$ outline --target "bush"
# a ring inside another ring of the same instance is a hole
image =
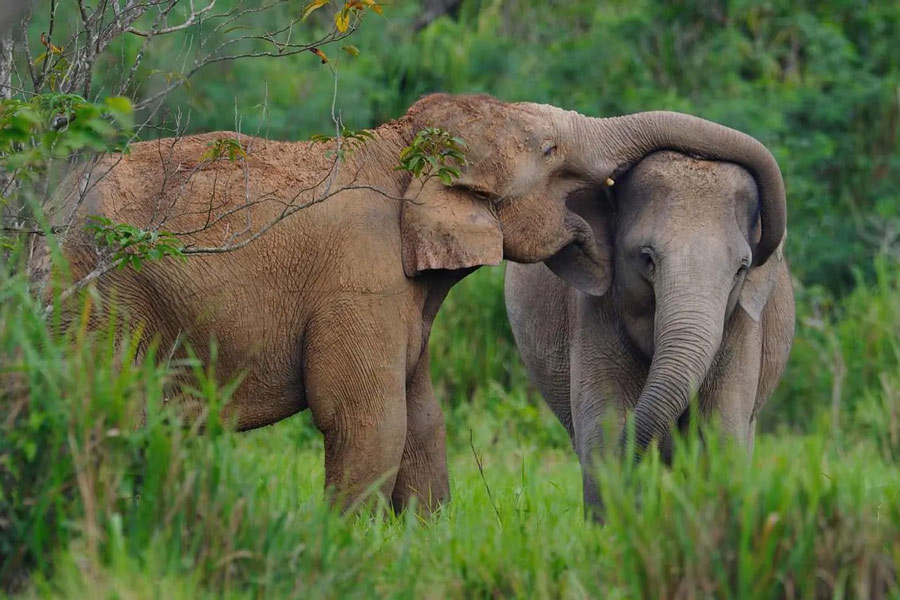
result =
[[[870,440],[852,447],[830,438],[830,422],[810,437],[760,437],[752,463],[735,449],[708,437],[706,449],[688,439],[669,470],[651,456],[635,467],[606,461],[598,473],[607,510],[604,528],[582,523],[578,466],[564,432],[545,408],[528,399],[521,386],[505,389],[497,383],[477,387],[478,401],[451,410],[450,445],[453,503],[436,518],[420,524],[413,512],[389,517],[382,508],[348,516],[335,515],[322,500],[322,441],[300,417],[250,434],[234,434],[219,424],[217,409],[228,396],[215,385],[215,372],[188,362],[170,368],[191,369],[196,383],[187,391],[210,405],[202,436],[160,406],[172,372],[155,366],[152,348],[143,364],[134,364],[135,338],[113,319],[104,330],[89,334],[84,326],[92,302],[66,334],[52,333],[21,277],[5,275],[0,284],[0,354],[4,384],[0,406],[0,536],[2,587],[44,597],[103,596],[239,597],[252,596],[364,597],[373,595],[461,597],[532,594],[541,597],[671,597],[675,596],[806,597],[885,597],[896,587],[900,556],[900,476],[893,462],[897,455],[897,379],[889,372],[848,417],[846,438]],[[139,405],[149,403],[145,427],[132,428]],[[864,304],[881,316],[884,306],[870,300]]]
[[[630,597],[720,597],[765,598],[788,597],[829,598],[839,597],[886,598],[896,593],[900,563],[900,505],[890,499],[900,492],[900,478],[894,466],[880,463],[870,451],[835,452],[822,436],[761,440],[752,463],[735,446],[721,446],[713,437],[705,447],[689,440],[677,449],[672,469],[662,467],[656,455],[632,469],[609,463],[600,470],[601,488],[607,508],[607,531],[612,534],[602,560]]]
[[[140,361],[134,361],[138,338],[113,316],[102,331],[89,332],[86,326],[93,303],[88,295],[81,318],[62,335],[43,320],[43,307],[28,294],[27,279],[7,273],[0,275],[0,448],[0,589],[17,590],[25,584],[32,570],[39,576],[31,582],[41,594],[86,595],[90,581],[117,568],[156,568],[171,577],[183,577],[189,589],[227,592],[248,587],[317,590],[337,593],[357,584],[351,564],[362,564],[368,549],[351,541],[356,534],[349,524],[343,526],[344,541],[333,538],[338,518],[317,496],[276,515],[268,496],[281,497],[277,485],[251,477],[257,463],[241,460],[237,439],[221,422],[218,410],[228,398],[228,388],[218,388],[213,365],[204,369],[192,361],[160,367],[152,345]],[[164,405],[163,390],[172,389],[171,375],[188,368],[195,382],[180,392],[209,406],[205,416],[188,428]],[[145,425],[135,427],[143,406],[147,406]],[[111,579],[110,594],[124,582]]]
[[[64,337],[52,335],[44,321],[40,305],[28,294],[27,279],[4,272],[0,279],[0,406],[0,586],[13,585],[24,567],[47,568],[53,553],[74,536],[84,533],[94,546],[98,532],[97,514],[108,510],[135,489],[142,440],[148,432],[131,432],[138,396],[158,397],[163,374],[149,366],[133,365],[134,337],[121,344],[115,344],[116,323],[112,320],[106,330],[95,335],[86,333],[83,321]],[[76,523],[84,519],[85,531],[78,531]]]
[[[846,297],[836,299],[821,287],[798,288],[797,330],[788,365],[774,396],[761,413],[762,425],[766,430],[785,425],[801,431],[811,431],[824,426],[837,435],[845,430],[849,438],[853,439],[854,422],[849,419],[857,413],[857,424],[865,409],[869,410],[883,398],[889,398],[894,374],[900,371],[900,263],[895,258],[883,256],[876,259],[871,269],[875,274],[874,286],[865,285],[861,271],[857,271],[858,286]]]

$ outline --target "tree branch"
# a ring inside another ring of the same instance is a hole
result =
[[[197,11],[194,6],[194,0],[190,0],[190,13],[184,22],[178,25],[162,28],[157,30],[141,31],[133,27],[128,27],[123,30],[125,32],[144,37],[150,37],[168,34],[184,30],[191,26],[200,18],[214,8],[217,0],[209,0],[209,4],[205,7]]]

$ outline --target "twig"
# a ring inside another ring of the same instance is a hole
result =
[[[24,234],[33,235],[46,235],[46,231],[42,229],[17,226],[8,226],[4,225],[0,230],[6,233]],[[66,226],[55,226],[50,228],[50,233],[57,234],[66,230]]]
[[[497,518],[499,524],[502,528],[502,519],[498,509],[495,503],[485,475],[482,461],[475,448],[473,438],[473,432],[470,428],[469,432],[470,434],[470,445],[482,480],[488,495],[489,500]]]
[[[123,31],[142,37],[152,37],[155,35],[163,35],[187,29],[206,13],[213,9],[217,0],[211,0],[207,6],[199,10],[195,9],[193,0],[190,0],[190,15],[186,18],[184,22],[178,25],[166,27],[159,29],[152,29],[148,31],[141,31],[133,27],[128,27]],[[169,11],[173,7],[175,3],[171,3]]]
[[[59,295],[57,299],[58,303],[63,303],[70,297],[107,272],[115,268],[124,260],[121,258],[111,262],[103,262],[83,278],[61,293]],[[44,308],[43,314],[44,318],[49,317],[53,310],[54,306],[54,302],[50,302]]]

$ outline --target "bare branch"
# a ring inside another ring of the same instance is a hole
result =
[[[57,302],[62,303],[84,288],[92,282],[121,264],[123,259],[103,261],[89,273],[77,282],[59,294],[56,299]],[[54,302],[50,302],[44,308],[43,315],[45,319],[51,315],[54,307]]]
[[[6,233],[10,233],[26,235],[36,235],[43,236],[47,234],[48,232],[43,229],[39,228],[10,225],[4,225],[0,230]],[[62,226],[54,226],[49,229],[49,233],[56,234],[64,232],[66,228]]]
[[[180,53],[173,61],[182,63],[176,77],[166,80],[159,88],[133,104],[135,110],[143,115],[130,141],[147,128],[157,127],[157,117],[167,95],[208,65],[250,58],[292,56],[343,40],[356,32],[360,21],[357,17],[345,31],[331,30],[306,44],[296,40],[295,26],[301,21],[299,16],[286,19],[271,30],[246,32],[240,20],[284,4],[290,0],[264,0],[263,6],[245,7],[242,0],[216,14],[217,0],[76,0],[76,20],[56,23],[58,0],[50,0],[46,34],[40,39],[46,50],[36,63],[28,46],[27,21],[23,26],[23,48],[33,91],[17,90],[15,94],[41,93],[50,82],[54,91],[90,96],[93,72],[111,43],[125,33],[144,38],[134,59],[126,65],[124,49],[116,88],[121,96],[133,88],[138,72],[155,38],[189,30]],[[370,190],[401,202],[388,191],[356,181],[363,167],[359,162],[347,172],[344,160],[351,148],[344,138],[341,114],[337,104],[338,75],[332,64],[327,64],[334,80],[330,115],[335,129],[334,158],[315,183],[283,199],[266,192],[254,199],[250,163],[241,159],[244,199],[231,209],[222,194],[217,172],[212,175],[212,188],[208,202],[201,200],[192,231],[174,232],[178,236],[198,234],[218,226],[225,230],[218,246],[189,245],[182,249],[185,255],[222,253],[237,250],[257,240],[286,218],[347,190]],[[89,153],[80,178],[63,199],[59,193],[50,198],[54,161],[49,161],[46,176],[33,186],[43,211],[59,201],[66,211],[48,232],[66,239],[86,199],[123,158],[105,158]],[[162,144],[159,152],[164,171],[148,231],[160,231],[175,218],[175,199],[190,192],[191,177],[212,162],[208,159],[181,171],[173,162],[174,144],[168,148],[169,156],[165,158]],[[100,250],[95,268],[57,296],[56,301],[63,301],[121,264],[125,258],[114,260],[110,249]],[[36,219],[29,221],[23,209],[16,220],[4,219],[3,232],[27,235],[46,235]],[[44,313],[49,315],[53,308],[47,305]],[[181,135],[180,124],[176,129],[176,138]],[[173,198],[172,185],[179,186]],[[4,46],[0,40],[0,61]],[[238,214],[241,221],[231,221]]]
[[[13,94],[12,85],[12,77],[14,64],[13,55],[13,49],[14,45],[12,33],[0,33],[0,99],[6,99],[11,98]]]
[[[343,33],[333,32],[328,34],[322,38],[308,44],[296,45],[289,51],[253,51],[236,54],[215,56],[216,52],[242,41],[251,40],[259,40],[260,36],[243,36],[221,43],[207,58],[196,61],[192,67],[178,79],[174,80],[152,95],[136,103],[135,110],[140,111],[165,97],[175,89],[182,86],[187,80],[203,68],[216,63],[249,58],[274,57],[284,57],[298,54],[345,39],[355,31],[352,27]]]
[[[172,33],[186,29],[194,24],[197,20],[210,11],[215,7],[216,0],[209,0],[209,4],[198,11],[194,6],[194,1],[190,0],[190,13],[184,22],[178,25],[157,29],[152,29],[148,31],[142,31],[132,27],[128,27],[124,29],[125,32],[144,37],[150,37]]]

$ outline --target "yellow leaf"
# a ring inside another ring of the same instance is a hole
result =
[[[302,15],[302,20],[305,20],[312,12],[325,5],[328,4],[329,0],[314,0],[306,6]]]
[[[346,45],[341,47],[341,49],[347,53],[352,56],[358,56],[360,51],[359,50],[356,46],[352,45]]]
[[[337,28],[341,33],[346,32],[349,26],[349,12],[346,8],[335,14],[335,23]]]
[[[379,15],[383,15],[382,6],[375,1],[377,0],[363,0],[369,7]]]

